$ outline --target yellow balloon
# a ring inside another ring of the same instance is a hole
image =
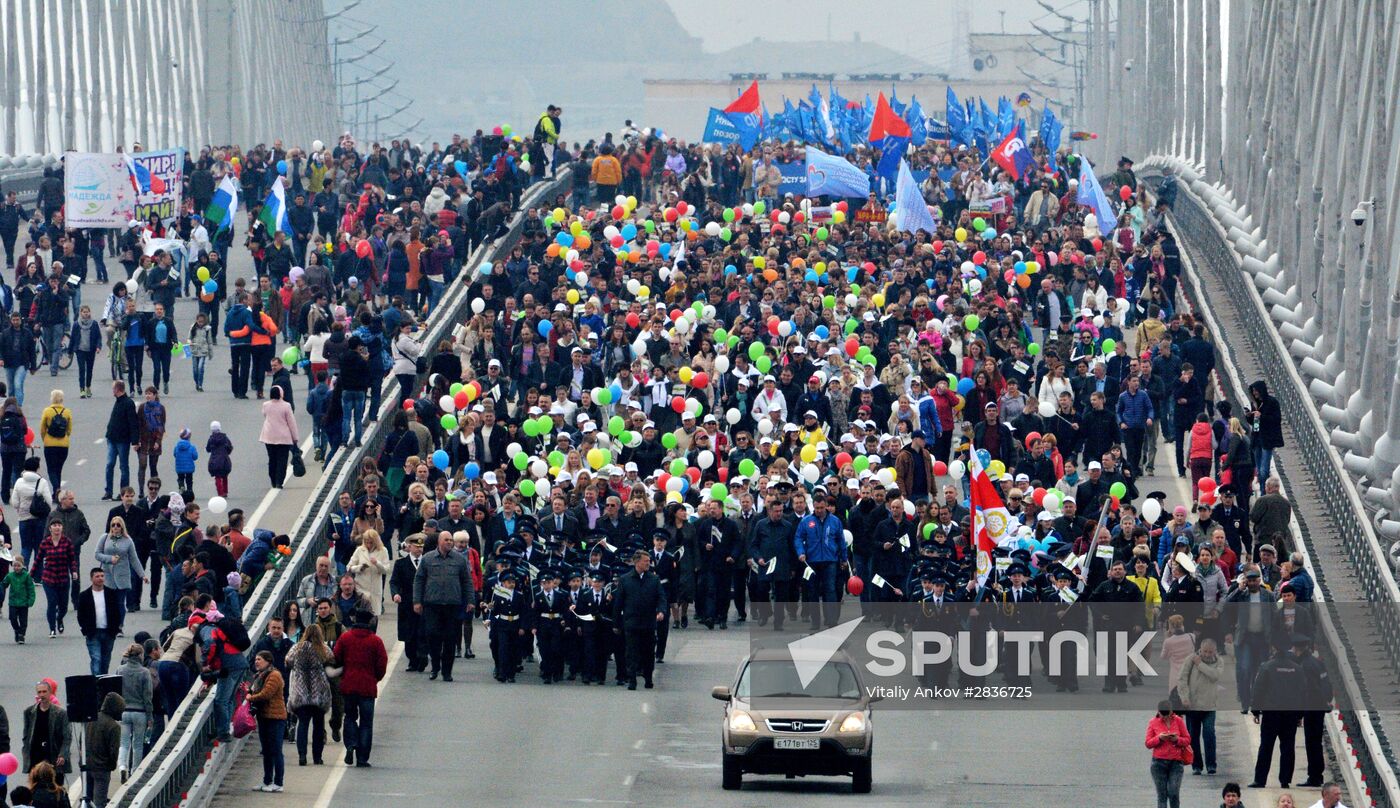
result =
[[[960,243],[965,242],[967,237],[967,230],[962,227],[958,227],[955,231],[955,239]]]
[[[583,231],[582,223],[575,219],[570,225],[570,231],[574,236],[578,236]]]
[[[763,270],[766,265],[766,259],[762,256],[757,256],[752,259],[753,266],[759,270]]]
[[[628,210],[635,209],[638,205],[638,199],[634,196],[628,196],[626,200]]]
[[[838,225],[843,223],[846,219],[846,213],[837,209],[832,215],[833,223]]]
[[[682,383],[689,384],[694,375],[693,369],[687,366],[680,369],[678,374]]]
[[[894,467],[890,467],[889,469],[891,476],[892,481],[898,479],[897,475],[897,471]]]
[[[817,457],[817,450],[815,446],[809,444],[802,447],[800,454],[801,459],[806,463],[811,463],[815,461]]]
[[[818,261],[813,267],[814,271],[819,275],[824,274],[827,270],[827,266],[825,262]]]
[[[1003,461],[999,460],[992,460],[988,467],[988,471],[993,475],[1000,477],[1005,471],[1005,465]]]
[[[587,459],[591,467],[596,470],[603,466],[606,458],[601,449],[595,448],[588,451],[587,455]]]
[[[689,219],[681,219],[679,223],[680,229],[684,232],[689,232],[692,225]]]
[[[639,289],[637,294],[638,298],[644,299],[650,296],[650,291],[648,286],[643,285]]]
[[[885,305],[885,296],[881,293],[875,293],[872,297],[872,304],[877,308],[883,308]]]
[[[672,491],[667,493],[666,500],[669,504],[671,502],[680,503],[683,501],[681,493],[677,491]]]
[[[566,211],[561,207],[557,207],[552,212],[555,220],[562,223],[566,216]]]
[[[579,292],[575,289],[569,289],[566,294],[566,299],[570,305],[578,303],[580,299]]]
[[[551,466],[549,472],[550,475],[556,478],[559,476],[562,470],[559,466]]]

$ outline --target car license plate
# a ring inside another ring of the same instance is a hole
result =
[[[820,739],[814,738],[778,738],[774,740],[774,748],[780,750],[816,750],[820,748]]]

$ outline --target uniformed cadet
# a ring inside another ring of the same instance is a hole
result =
[[[571,569],[567,574],[567,587],[564,593],[565,599],[564,634],[562,640],[562,651],[568,672],[567,679],[575,682],[583,668],[583,647],[581,623],[575,611],[583,592],[582,575],[577,569]]]
[[[514,683],[520,651],[529,626],[529,611],[523,595],[517,590],[518,576],[512,571],[508,571],[499,576],[499,582],[492,592],[490,607],[490,637],[496,662],[495,677],[500,682]]]
[[[919,612],[915,619],[915,630],[945,633],[952,640],[957,632],[957,617],[952,605],[956,599],[949,588],[950,580],[942,573],[931,569],[920,574],[920,588],[910,597],[917,605]],[[950,657],[944,662],[926,665],[921,680],[925,686],[947,686],[957,651],[949,644]]]
[[[1018,558],[1016,554],[1026,552],[1017,550],[1012,553],[1014,560],[1007,569],[1008,584],[1003,584],[997,598],[1001,606],[998,621],[999,631],[1031,630],[1035,607],[1028,605],[1039,602],[1038,594],[1029,585],[1029,570],[1025,562]],[[1030,675],[1022,676],[1018,670],[1019,662],[1017,649],[1004,643],[999,661],[1006,684],[1014,686],[1030,686]]]
[[[652,534],[651,570],[658,577],[664,595],[668,604],[674,602],[674,581],[676,573],[676,561],[672,553],[667,549],[670,536],[669,532],[663,528],[658,528]],[[670,625],[670,621],[663,621],[656,626],[655,664],[664,664]]]
[[[579,597],[577,606],[572,607],[580,623],[582,644],[582,672],[584,684],[605,684],[607,675],[607,660],[611,649],[612,633],[611,613],[612,609],[611,595],[604,588],[610,576],[607,570],[599,569],[590,573],[589,588]]]
[[[1083,630],[1084,619],[1073,605],[1078,599],[1078,594],[1071,585],[1077,579],[1073,572],[1060,566],[1049,575],[1052,582],[1052,593],[1046,598],[1047,624],[1045,631],[1046,642],[1042,643],[1043,649],[1050,649],[1049,639],[1058,631]],[[1065,641],[1057,647],[1059,676],[1050,676],[1058,692],[1078,692],[1079,688],[1076,665],[1076,645]],[[1053,650],[1043,650],[1042,661],[1049,661],[1045,659]]]
[[[533,606],[533,622],[532,633],[537,639],[540,658],[540,675],[544,685],[562,680],[565,662],[563,643],[567,597],[557,589],[559,574],[556,570],[550,569],[541,572],[539,577],[541,590]]]

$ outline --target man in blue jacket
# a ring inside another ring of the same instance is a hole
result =
[[[800,563],[811,569],[809,574],[805,569],[802,574],[806,582],[808,603],[823,602],[822,612],[811,611],[810,616],[814,631],[822,628],[823,618],[826,627],[835,627],[839,612],[838,573],[848,568],[847,549],[844,537],[844,529],[840,519],[830,513],[828,501],[825,494],[819,492],[813,496],[813,513],[800,520],[794,539],[794,550]]]
[[[1124,439],[1124,462],[1135,478],[1139,476],[1146,429],[1152,425],[1156,414],[1148,393],[1141,389],[1139,379],[1132,375],[1128,379],[1128,388],[1119,396],[1116,407],[1117,420]]]
[[[252,359],[251,332],[252,319],[250,311],[246,304],[246,293],[239,292],[225,319],[224,332],[228,338],[231,358],[232,392],[236,399],[246,399]],[[241,336],[234,336],[235,332],[241,332]]]

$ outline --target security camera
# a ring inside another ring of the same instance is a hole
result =
[[[1134,62],[1131,58],[1124,63],[1123,68],[1125,71],[1130,72],[1134,69]]]
[[[1359,205],[1351,212],[1350,217],[1355,226],[1359,227],[1364,225],[1368,218],[1368,213],[1364,206]]]

